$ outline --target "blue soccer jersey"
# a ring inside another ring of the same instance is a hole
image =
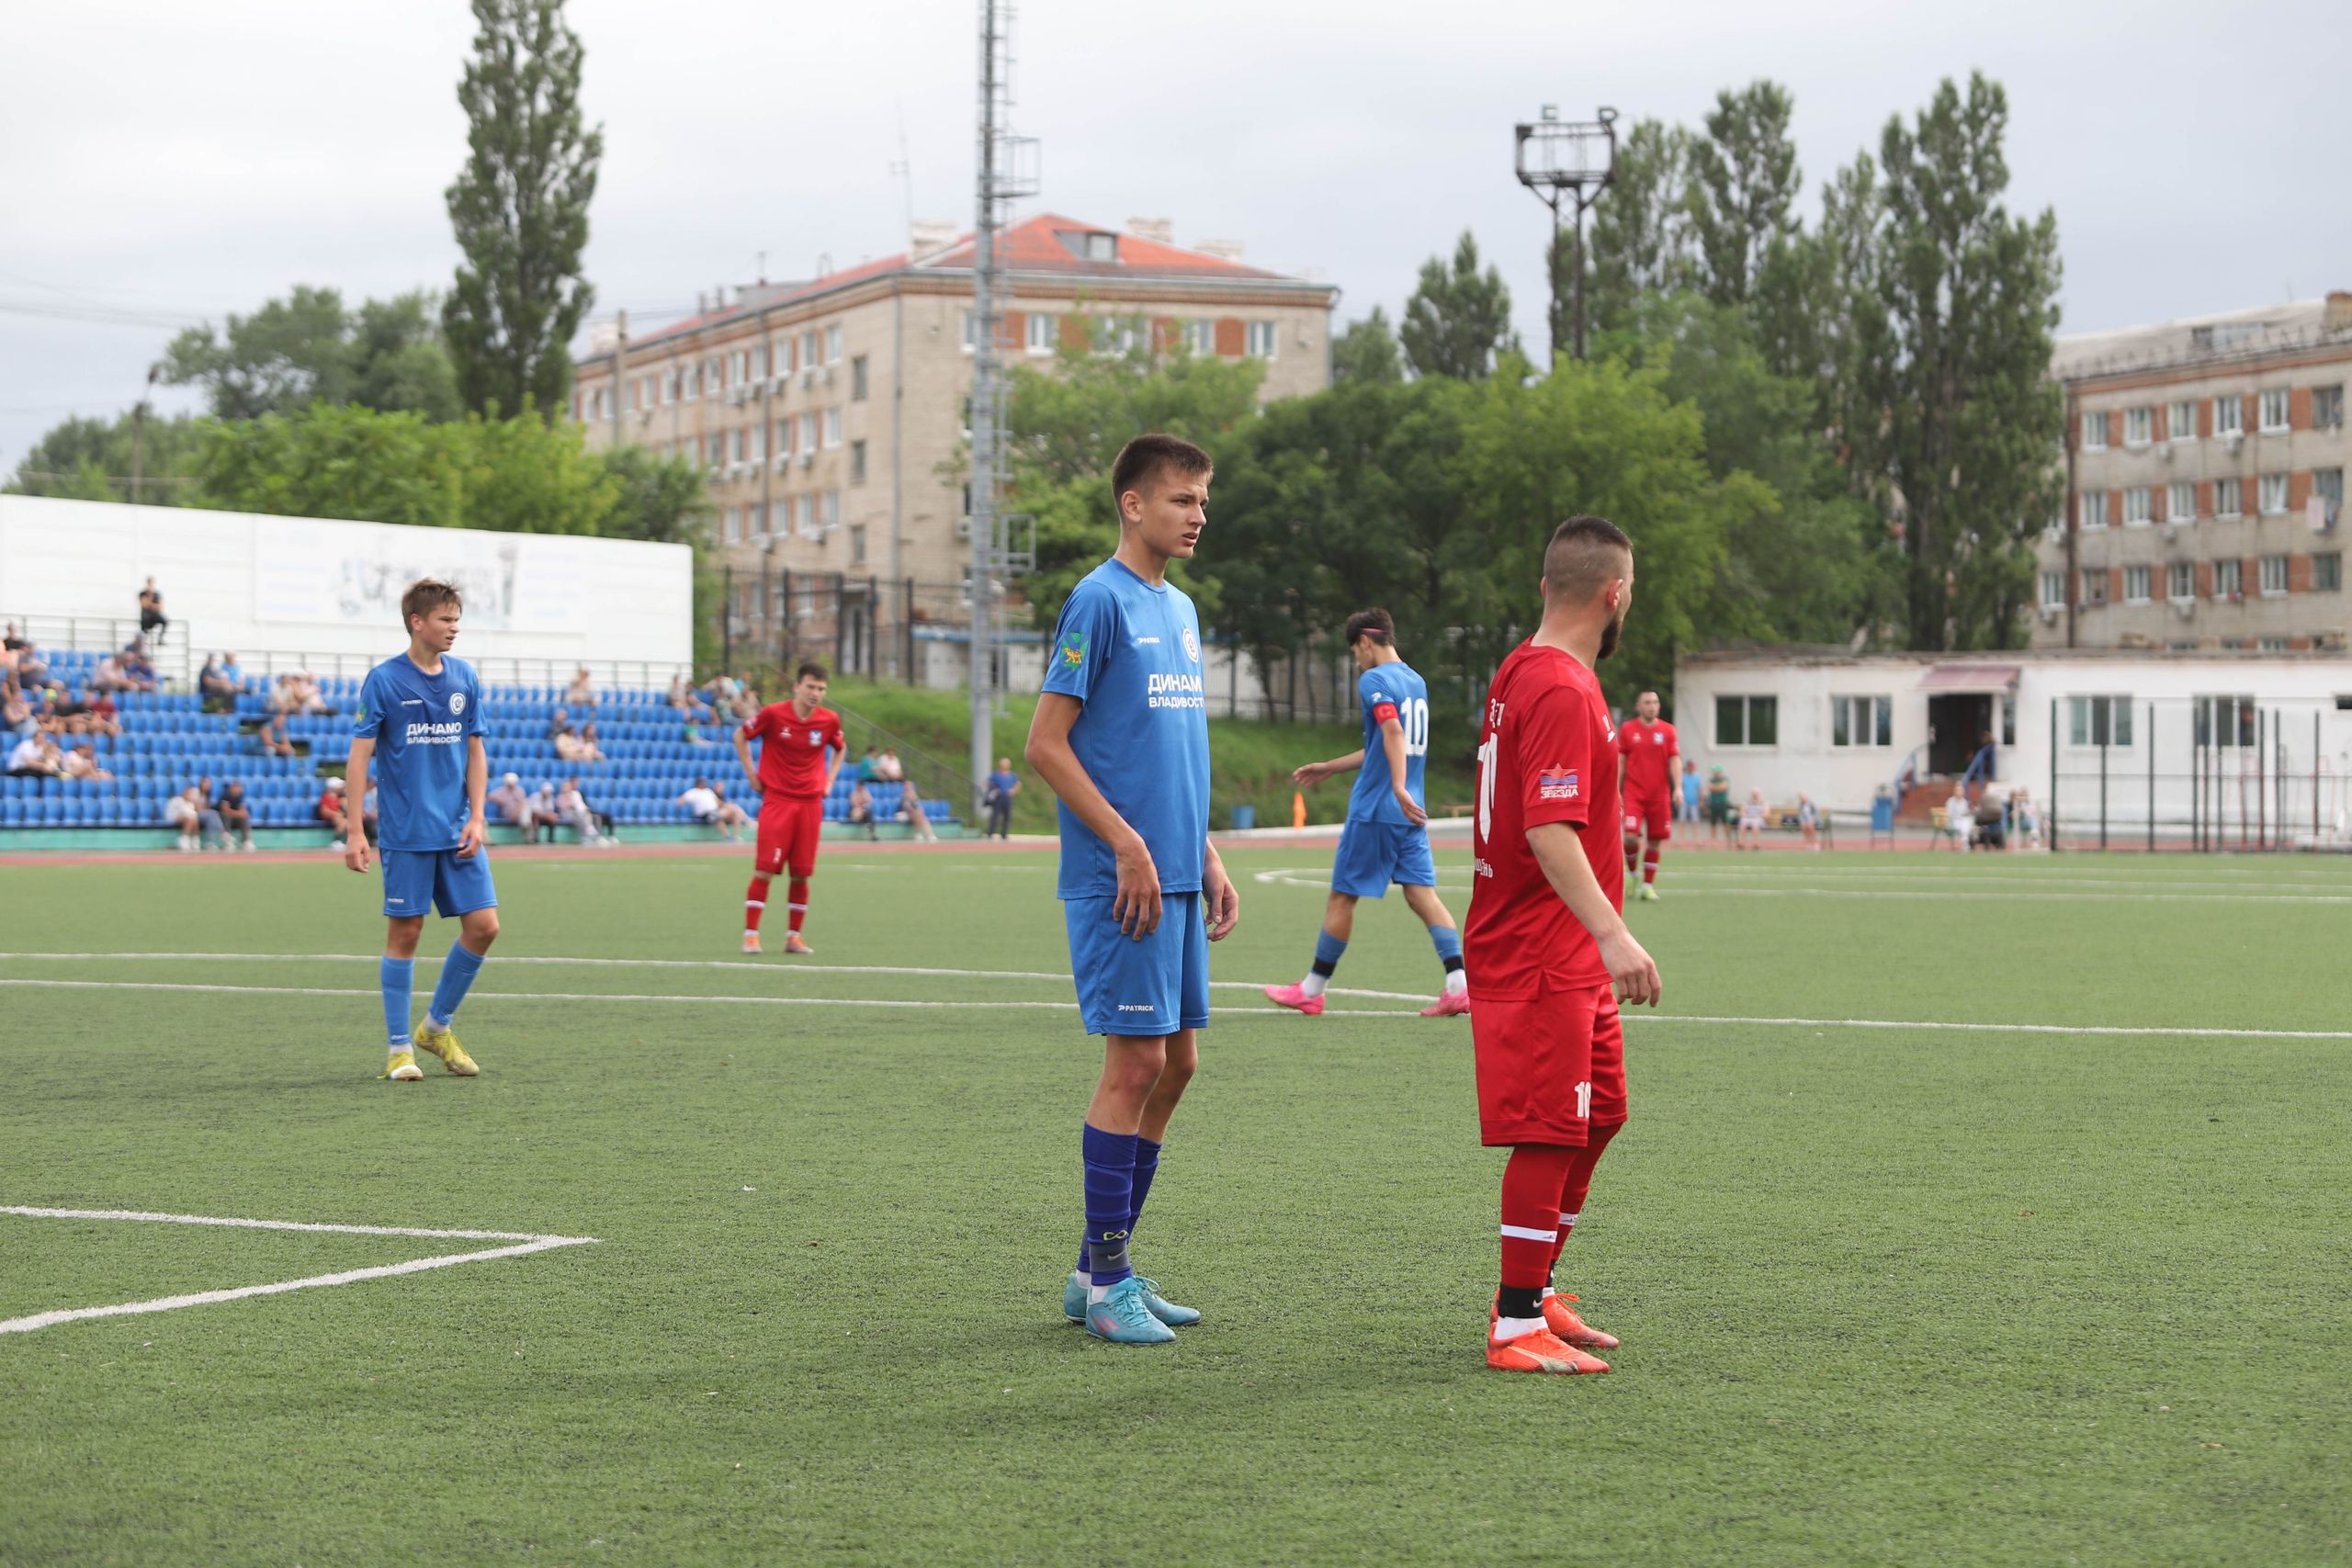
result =
[[[472,666],[445,655],[441,673],[428,676],[405,652],[375,667],[364,681],[354,738],[375,739],[380,845],[385,850],[437,851],[457,849],[470,811],[466,791],[467,739],[484,733],[481,684]],[[354,791],[364,788],[364,781],[353,780]]]
[[[1402,729],[1406,754],[1406,788],[1416,804],[1424,804],[1424,771],[1429,735],[1429,706],[1426,685],[1421,677],[1399,660],[1363,671],[1359,679],[1364,759],[1351,796],[1347,819],[1403,826],[1408,823],[1393,792],[1389,761],[1381,728],[1383,719],[1394,716]]]
[[[1171,585],[1152,586],[1114,558],[1095,569],[1073,589],[1055,628],[1043,690],[1077,698],[1084,706],[1068,737],[1075,756],[1108,803],[1143,837],[1165,892],[1193,892],[1202,888],[1209,795],[1209,755],[1198,617],[1190,596]],[[1059,808],[1061,849],[1058,896],[1064,899],[1106,897],[1116,894],[1115,855],[1064,803]]]

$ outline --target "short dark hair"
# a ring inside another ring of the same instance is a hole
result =
[[[1191,442],[1170,434],[1154,433],[1136,436],[1123,446],[1114,461],[1112,477],[1114,508],[1123,515],[1122,497],[1130,491],[1139,491],[1167,469],[1184,476],[1208,475],[1214,472],[1214,464],[1206,451]]]
[[[462,598],[458,589],[450,583],[428,578],[416,581],[404,592],[401,601],[403,630],[412,630],[411,622],[413,617],[430,615],[445,605],[455,605],[462,610]]]
[[[829,674],[826,666],[813,659],[801,661],[796,671],[796,684],[799,680],[813,677],[820,681],[829,681]]]
[[[1342,644],[1351,649],[1361,638],[1370,637],[1382,647],[1393,647],[1395,633],[1393,618],[1384,608],[1373,607],[1355,613],[1345,622]]]
[[[1629,563],[1633,550],[1629,536],[1613,523],[1596,515],[1581,514],[1564,520],[1555,530],[1544,552],[1544,571],[1549,599],[1574,604],[1589,598],[1610,581],[1622,575],[1620,555]]]

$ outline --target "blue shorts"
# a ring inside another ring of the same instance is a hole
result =
[[[1112,918],[1113,897],[1064,900],[1074,980],[1087,1033],[1163,1037],[1184,1029],[1206,1027],[1208,1021],[1208,944],[1199,893],[1165,893],[1159,929],[1138,940],[1127,936]]]
[[[1333,865],[1331,887],[1334,892],[1357,897],[1383,897],[1391,884],[1433,887],[1435,880],[1433,859],[1425,828],[1351,818],[1344,826]]]
[[[419,918],[428,912],[428,905],[447,919],[498,904],[485,847],[468,858],[459,858],[455,851],[409,851],[384,849],[381,853],[387,918]]]

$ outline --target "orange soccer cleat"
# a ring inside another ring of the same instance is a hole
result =
[[[786,954],[809,955],[814,954],[814,950],[797,931],[788,933],[784,950]]]
[[[757,932],[746,931],[742,937],[741,952],[746,954],[759,954],[763,953],[761,938]]]
[[[1608,1373],[1608,1364],[1560,1340],[1547,1329],[1538,1329],[1506,1341],[1496,1341],[1490,1335],[1487,1347],[1487,1362],[1490,1369],[1516,1371],[1569,1374]]]
[[[1589,1350],[1619,1348],[1621,1342],[1616,1337],[1588,1325],[1569,1303],[1577,1303],[1578,1298],[1574,1294],[1555,1293],[1544,1299],[1544,1315],[1549,1331],[1566,1345]]]

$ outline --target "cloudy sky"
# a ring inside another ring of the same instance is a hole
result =
[[[1697,122],[1718,87],[1769,74],[1793,88],[1804,173],[1813,188],[1950,76],[1982,68],[2008,88],[2013,209],[2056,209],[2065,263],[2065,330],[2103,329],[2352,288],[2352,211],[2342,165],[2352,8],[2339,0],[1973,0],[1966,5],[1848,0],[1456,0],[1442,7],[1385,0],[1192,0],[1182,7],[1024,0],[1017,27],[1016,129],[1043,139],[1044,195],[1029,207],[1114,225],[1134,215],[1170,218],[1179,240],[1239,238],[1250,261],[1320,275],[1343,288],[1342,319],[1401,302],[1421,261],[1468,226],[1505,270],[1528,342],[1542,344],[1544,209],[1511,180],[1511,124],[1546,104]],[[14,8],[0,60],[0,469],[65,415],[122,410],[176,325],[253,307],[299,283],[335,285],[351,299],[445,282],[455,262],[442,195],[464,156],[464,125],[452,91],[473,28],[459,0],[80,0]],[[585,102],[607,139],[587,265],[601,303],[650,325],[718,283],[798,276],[903,249],[907,213],[969,221],[976,0],[571,0],[587,51]]]

